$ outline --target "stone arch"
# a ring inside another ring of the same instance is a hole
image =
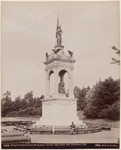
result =
[[[70,77],[70,69],[68,68],[64,69],[66,68],[61,67],[58,71],[58,76],[60,72],[63,71],[67,72]]]
[[[61,66],[54,68],[55,67],[51,68],[47,68],[46,71],[46,97],[55,97],[59,95],[60,96],[61,94],[59,92],[60,76],[61,78],[64,77],[65,91],[63,95],[62,93],[63,97],[64,95],[68,97],[73,97],[73,70],[69,67],[64,67]],[[68,96],[66,95],[68,92]]]
[[[58,75],[61,77],[63,77],[65,73],[67,73],[69,72],[64,69],[63,69],[59,71]]]
[[[54,86],[53,88],[54,82],[54,73],[53,69],[51,69],[48,71],[49,85],[49,92],[50,96],[53,96],[54,90]]]
[[[48,76],[50,80],[50,76],[55,72],[52,70],[53,69],[49,70],[48,75]]]

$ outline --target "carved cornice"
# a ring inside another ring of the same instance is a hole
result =
[[[42,99],[42,102],[53,101],[62,101],[60,102],[65,101],[70,101],[68,102],[73,101],[77,101],[77,99],[75,98],[68,98],[64,97],[66,98],[62,97],[59,97],[55,98],[48,98]]]
[[[48,60],[44,62],[45,65],[52,64],[50,63],[57,62],[61,62],[70,63],[74,63],[75,61],[75,59],[71,59],[59,58],[55,58]]]
[[[74,69],[74,65],[69,63],[66,63],[58,62],[56,63],[48,64],[45,69],[45,70],[57,68],[64,68],[62,69],[70,68],[72,71]]]

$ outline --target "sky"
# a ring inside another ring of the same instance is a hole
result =
[[[61,26],[63,31],[62,38],[65,51],[70,50],[74,52],[74,57],[76,61],[74,65],[74,85],[80,87],[80,88],[89,86],[92,87],[97,82],[101,79],[102,81],[110,76],[114,79],[119,79],[119,66],[111,64],[111,57],[118,57],[112,49],[112,46],[115,45],[118,49],[120,45],[119,35],[120,37],[119,24],[119,1],[110,2],[112,1],[107,2],[102,2],[2,2],[2,93],[4,93],[8,90],[10,91],[13,99],[19,95],[22,97],[28,92],[32,90],[35,97],[40,96],[45,93],[45,66],[43,62],[45,61],[45,52],[51,53],[53,48],[54,48],[56,39],[55,39],[57,20],[58,12]]]

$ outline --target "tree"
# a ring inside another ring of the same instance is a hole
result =
[[[27,93],[26,93],[24,97],[23,102],[24,103],[27,105],[28,103],[29,107],[31,107],[35,105],[33,97],[33,92],[31,91]]]
[[[43,99],[43,96],[42,98],[40,97],[36,97],[38,98],[34,98],[35,103],[34,107],[35,105],[35,108],[41,108],[42,107],[42,103],[41,99]]]
[[[22,100],[20,96],[19,96],[15,98],[14,107],[15,105],[16,111],[19,111],[21,106]]]
[[[114,80],[110,77],[107,79],[106,79],[102,82],[97,83],[87,94],[86,97],[86,106],[84,110],[84,115],[88,118],[102,118],[115,119],[114,114],[118,114],[120,112],[116,110],[118,106],[116,104],[119,102],[120,98],[120,84],[119,80]],[[116,112],[112,114],[112,118],[110,117],[111,111],[112,111]]]
[[[11,100],[11,92],[10,91],[6,91],[6,93],[4,93],[1,101],[2,101],[2,107],[1,105],[2,109],[2,116],[4,116],[5,117],[11,110],[12,105]]]
[[[6,93],[4,93],[2,98],[1,100],[2,110],[1,108],[2,113],[2,116],[17,117],[19,116],[23,117],[28,116],[41,116],[42,114],[42,103],[41,99],[45,98],[44,97],[44,95],[41,95],[41,97],[33,97],[33,92],[31,91],[25,94],[24,98],[22,98],[19,96],[16,97],[15,100],[16,101],[12,101],[11,97],[11,93],[10,91],[6,91]]]
[[[74,89],[74,92],[75,98],[79,99],[77,101],[77,110],[80,111],[78,110],[83,110],[85,106],[86,102],[85,101],[86,94],[90,88],[89,89],[89,85],[87,88],[82,87],[84,88],[81,89],[76,86]]]
[[[120,65],[120,59],[112,58],[112,62],[110,63]],[[114,46],[111,48],[116,51],[116,55],[117,53],[120,58],[120,49],[119,49]]]

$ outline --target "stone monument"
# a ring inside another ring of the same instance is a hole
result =
[[[50,54],[46,53],[46,61],[44,62],[45,66],[46,80],[46,87],[45,92],[46,90],[45,99],[42,100],[42,116],[39,121],[36,122],[36,125],[69,125],[73,122],[76,124],[84,124],[79,119],[77,116],[77,99],[74,98],[73,88],[74,90],[73,82],[73,78],[74,64],[75,60],[73,57],[73,52],[69,51],[65,52],[64,47],[62,44],[62,34],[63,32],[60,25],[59,24],[59,17],[57,21],[56,36],[56,44],[54,48]],[[68,72],[69,89],[69,93],[67,94],[65,90],[64,76],[66,72],[67,74]],[[50,95],[50,77],[53,73],[54,75],[54,82],[53,87],[54,85],[54,91],[53,95]]]

